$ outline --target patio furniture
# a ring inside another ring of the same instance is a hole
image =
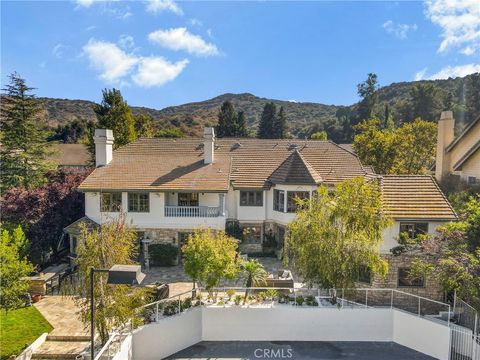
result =
[[[275,274],[269,274],[269,275],[266,280],[266,286],[268,287],[285,288],[292,288],[294,287],[294,283],[293,276],[290,270],[280,270]]]

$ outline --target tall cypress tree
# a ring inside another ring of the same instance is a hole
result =
[[[135,120],[132,114],[130,107],[123,98],[120,91],[115,88],[111,90],[105,88],[102,92],[103,98],[101,104],[95,104],[93,108],[98,120],[97,124],[97,128],[104,128],[113,130],[114,140],[114,147],[117,148],[120,146],[125,145],[137,138],[135,128]]]
[[[258,138],[266,139],[270,139],[275,138],[274,126],[276,117],[276,108],[275,103],[272,102],[265,104],[261,117],[257,134]]]
[[[286,129],[287,131],[286,124],[286,117],[285,112],[283,106],[279,110],[278,114],[275,119],[273,133],[274,131],[275,138],[279,138],[282,139],[286,137]]]
[[[225,101],[222,105],[218,115],[218,124],[216,130],[218,137],[231,137],[235,136],[237,125],[237,115],[234,108],[233,104],[229,101]]]
[[[358,106],[358,122],[372,118],[374,107],[377,102],[377,93],[376,93],[378,86],[377,75],[373,73],[369,73],[367,80],[357,85],[357,91],[358,95],[362,98]]]
[[[237,137],[247,137],[248,135],[247,127],[246,122],[246,117],[244,111],[239,111],[237,115],[237,125],[235,135]]]
[[[9,77],[9,84],[3,89],[2,100],[2,111],[0,123],[2,132],[1,137],[2,146],[0,154],[2,169],[0,173],[1,191],[13,187],[34,188],[46,182],[45,173],[53,168],[53,164],[48,162],[47,158],[52,152],[47,142],[48,133],[45,120],[41,117],[41,107],[33,92],[34,88],[28,87],[25,80],[16,73],[12,73]]]

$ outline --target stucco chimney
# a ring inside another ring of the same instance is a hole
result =
[[[96,167],[99,167],[107,165],[111,162],[112,158],[112,151],[114,140],[113,131],[109,129],[95,129],[94,139],[95,147],[95,157]]]
[[[204,128],[204,162],[205,164],[209,164],[214,162],[215,136],[214,128],[212,127],[208,127]]]
[[[453,141],[454,137],[454,130],[455,122],[452,111],[442,111],[438,126],[437,142],[436,163],[435,176],[437,181],[441,181],[444,176],[449,173],[451,169],[450,159],[450,155],[445,152],[445,148]]]

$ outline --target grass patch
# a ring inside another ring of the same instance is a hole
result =
[[[18,355],[44,332],[50,332],[53,328],[51,325],[34,306],[32,306],[6,312],[4,310],[0,310],[0,360],[8,359],[13,354]]]

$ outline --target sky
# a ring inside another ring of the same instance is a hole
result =
[[[34,88],[38,96],[101,101],[101,89],[118,87],[130,105],[159,108],[208,99],[224,93],[249,93],[266,98],[340,105],[348,105],[358,101],[355,85],[366,79],[368,72],[376,73],[382,86],[395,82],[463,76],[480,70],[480,2],[476,0],[381,1],[175,1],[171,0],[121,1],[78,0],[74,1],[1,1],[1,84],[3,88],[11,72],[16,71]]]

